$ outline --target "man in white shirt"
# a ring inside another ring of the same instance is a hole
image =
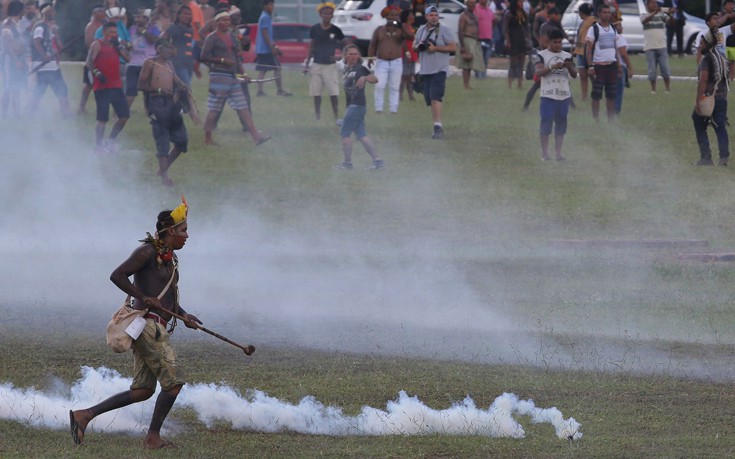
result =
[[[587,43],[586,54],[589,75],[593,83],[593,88],[591,94],[591,103],[593,118],[599,120],[600,102],[604,90],[606,101],[606,109],[608,120],[615,118],[615,101],[619,68],[616,42],[617,32],[615,26],[610,23],[611,11],[609,6],[603,4],[598,7],[598,23],[589,28],[586,39]]]

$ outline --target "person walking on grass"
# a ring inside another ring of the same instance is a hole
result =
[[[567,129],[567,120],[571,98],[570,78],[576,78],[577,72],[570,53],[562,50],[562,42],[565,33],[555,29],[550,31],[548,35],[547,48],[538,53],[539,60],[536,66],[536,73],[540,79],[540,140],[542,152],[542,158],[545,162],[550,159],[548,149],[549,139],[553,125],[555,137],[555,159],[561,161],[565,159],[562,153],[563,140]]]
[[[642,25],[643,23],[644,48],[648,69],[648,77],[651,87],[651,93],[656,94],[657,67],[660,68],[661,74],[664,81],[666,93],[670,93],[670,72],[666,42],[665,28],[669,17],[667,13],[663,12],[657,0],[647,0],[647,13],[640,16]]]
[[[172,43],[164,39],[159,39],[155,45],[156,55],[144,61],[137,84],[138,90],[145,92],[145,105],[147,113],[151,121],[152,132],[156,147],[156,155],[159,166],[158,173],[164,186],[173,186],[173,182],[168,175],[168,170],[181,153],[187,152],[188,146],[188,133],[181,112],[183,107],[179,99],[183,97],[189,97],[189,86],[177,76],[174,66],[171,61],[176,52]],[[197,124],[199,122],[198,115],[194,116],[195,112],[189,111]],[[169,151],[170,143],[173,145]],[[193,111],[193,106],[188,108]]]
[[[129,258],[113,271],[110,278],[114,284],[133,299],[132,308],[138,310],[148,309],[144,331],[132,342],[134,375],[130,389],[112,396],[94,406],[69,412],[71,437],[77,446],[83,443],[87,427],[94,418],[104,413],[146,400],[153,396],[158,382],[161,386],[161,391],[158,395],[149,428],[143,442],[144,449],[158,449],[176,447],[172,443],[161,438],[160,430],[185,382],[181,376],[174,351],[168,340],[176,325],[176,319],[165,311],[171,311],[183,316],[186,327],[196,329],[201,322],[196,316],[185,312],[179,303],[178,286],[178,260],[174,252],[183,248],[188,238],[187,214],[188,208],[185,200],[176,210],[165,210],[159,213],[156,224],[156,238],[148,233],[141,245],[133,251]],[[133,283],[128,279],[133,275]]]
[[[115,22],[109,21],[103,25],[103,39],[95,40],[91,46],[86,60],[86,64],[93,74],[93,88],[97,110],[95,136],[96,147],[95,152],[99,154],[110,153],[115,153],[117,149],[116,140],[129,118],[129,106],[123,90],[123,85],[120,73],[120,60],[129,61],[129,57],[126,46],[118,41],[118,28]],[[109,120],[109,107],[112,106],[118,119],[111,130],[108,141],[104,142],[106,125]]]
[[[695,164],[699,166],[713,166],[712,154],[706,128],[712,123],[717,139],[720,157],[719,166],[727,166],[729,158],[729,140],[727,128],[727,95],[729,88],[729,67],[725,58],[716,48],[719,42],[724,41],[720,31],[715,26],[701,36],[702,58],[698,66],[698,80],[696,92],[695,106],[692,117],[696,137],[700,152],[700,158]],[[707,100],[709,96],[714,96],[714,108],[706,109]],[[707,23],[716,13],[709,13],[706,18]]]
[[[315,118],[319,121],[321,114],[322,91],[326,89],[330,99],[331,106],[335,120],[338,120],[339,71],[337,67],[336,50],[341,48],[345,37],[340,28],[331,23],[336,6],[331,1],[318,4],[317,9],[321,22],[311,27],[310,32],[311,42],[303,71],[309,75],[309,94],[313,97]]]
[[[206,37],[202,49],[200,61],[210,66],[210,74],[209,95],[207,104],[208,110],[204,125],[205,145],[215,145],[212,135],[225,104],[228,103],[237,113],[242,124],[250,134],[256,146],[268,141],[271,137],[258,131],[255,127],[246,97],[241,82],[235,75],[243,73],[240,42],[231,29],[231,20],[229,12],[221,9],[215,16],[217,29]]]
[[[68,88],[65,82],[60,66],[60,58],[57,52],[64,47],[59,36],[59,30],[55,20],[56,16],[55,7],[49,2],[40,7],[42,19],[33,26],[31,49],[32,70],[36,70],[36,82],[35,87],[31,94],[29,108],[30,113],[35,112],[47,88],[51,87],[59,102],[62,116],[71,115],[68,99]]]
[[[272,18],[275,5],[274,0],[263,0],[263,10],[258,21],[258,35],[256,39],[256,68],[258,80],[263,80],[267,71],[273,71],[277,88],[277,95],[287,97],[293,94],[284,90],[282,86],[281,69],[279,58],[282,53],[278,46],[275,44],[273,32]],[[263,83],[258,83],[258,89],[257,96],[261,97],[266,95],[263,89]]]
[[[425,8],[425,15],[427,23],[420,27],[414,40],[413,47],[419,53],[420,73],[424,85],[423,92],[426,105],[431,107],[433,123],[433,130],[432,139],[444,139],[444,132],[442,124],[442,107],[449,62],[449,55],[457,50],[456,40],[451,30],[447,27],[441,27],[438,10],[435,6],[431,5]]]
[[[344,48],[343,55],[345,66],[343,81],[347,107],[340,131],[344,161],[334,166],[339,170],[353,170],[352,158],[353,144],[351,137],[353,133],[373,160],[369,169],[378,170],[385,168],[385,164],[376,151],[373,143],[367,135],[365,125],[366,106],[365,87],[366,83],[374,84],[378,82],[378,78],[363,65],[359,50],[356,45],[349,44]]]

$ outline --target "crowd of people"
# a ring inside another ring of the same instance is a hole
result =
[[[375,113],[383,113],[387,87],[389,114],[397,114],[405,92],[411,101],[419,87],[433,119],[432,139],[443,139],[442,109],[451,55],[457,68],[461,70],[464,88],[471,91],[471,80],[485,78],[490,56],[508,57],[507,86],[521,88],[525,79],[533,79],[522,108],[527,110],[540,90],[540,135],[542,159],[550,159],[547,140],[552,126],[556,137],[556,160],[564,160],[561,150],[570,108],[576,108],[569,80],[579,76],[582,102],[590,98],[593,118],[598,119],[602,109],[609,121],[621,113],[624,89],[633,73],[619,9],[603,0],[578,5],[580,23],[571,53],[564,52],[555,42],[568,40],[555,0],[542,0],[533,8],[528,0],[466,0],[455,34],[450,27],[441,27],[438,8],[421,0],[409,2],[392,2],[380,13],[386,22],[374,31],[364,61],[358,50],[332,21],[336,5],[327,1],[316,6],[321,20],[310,29],[311,42],[303,70],[309,77],[309,95],[313,98],[315,118],[321,119],[322,96],[326,92],[342,141],[344,160],[334,167],[351,170],[353,133],[373,159],[371,169],[386,167],[366,133],[364,83],[375,84],[372,103]],[[282,87],[280,52],[273,35],[274,0],[264,0],[254,44],[238,8],[225,0],[155,0],[154,9],[141,8],[131,14],[115,0],[107,0],[93,8],[83,36],[88,51],[77,113],[85,113],[89,96],[93,93],[96,106],[95,152],[102,154],[118,150],[116,139],[123,130],[138,94],[142,92],[145,112],[150,119],[162,183],[170,187],[174,183],[167,173],[172,163],[188,149],[188,133],[182,114],[188,113],[196,125],[201,121],[190,90],[193,77],[202,78],[202,66],[208,67],[209,91],[203,125],[206,145],[216,145],[214,134],[226,102],[237,114],[243,128],[258,146],[271,138],[254,126],[249,85],[256,82],[258,98],[265,96],[266,74],[272,71],[278,97],[293,95]],[[0,105],[2,116],[18,116],[36,110],[47,88],[51,88],[64,115],[71,114],[67,85],[58,62],[63,46],[55,19],[54,1],[9,0],[4,3],[6,18],[2,23],[2,65],[4,86]],[[723,42],[716,47],[703,39],[698,59],[700,80],[724,72],[728,75],[704,86],[697,100],[717,94],[714,111],[695,109],[693,116],[703,166],[712,162],[705,129],[714,125],[720,143],[720,165],[726,165],[729,155],[726,141],[726,92],[717,85],[729,83],[735,58],[735,38],[728,28],[735,23],[734,0],[725,0],[721,11],[706,18],[712,34]],[[682,0],[647,0],[645,13],[640,16],[651,92],[656,94],[659,71],[667,93],[670,89],[669,55],[674,38],[679,42],[684,20]],[[244,74],[243,50],[255,48],[256,81]],[[713,70],[714,58],[706,56],[711,48],[721,51],[724,63]],[[343,92],[348,105],[344,117],[339,116],[339,92]],[[106,133],[110,106],[117,117],[110,131]],[[346,51],[358,54],[356,61],[348,65]],[[373,76],[361,75],[364,66]],[[340,50],[345,60],[338,66]]]

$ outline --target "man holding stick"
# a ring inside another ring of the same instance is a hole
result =
[[[181,377],[173,349],[168,340],[176,325],[176,318],[172,320],[170,328],[166,328],[174,313],[183,318],[186,327],[196,329],[201,322],[196,316],[186,313],[179,304],[178,291],[178,261],[174,251],[183,248],[188,237],[187,215],[188,207],[182,195],[183,203],[173,211],[165,210],[159,213],[156,224],[156,238],[148,234],[141,244],[109,277],[122,291],[134,298],[132,308],[140,310],[151,309],[145,316],[146,324],[141,334],[132,343],[134,363],[134,379],[129,390],[117,394],[92,407],[70,412],[70,428],[74,443],[78,445],[83,442],[85,431],[90,421],[101,414],[149,399],[155,393],[157,381],[161,383],[161,391],[157,399],[149,429],[143,444],[145,449],[157,449],[175,447],[172,443],[161,438],[160,429],[185,382]],[[128,279],[133,275],[133,283]]]
[[[56,13],[53,4],[47,3],[40,8],[43,20],[34,25],[31,48],[32,68],[31,73],[37,72],[35,89],[32,93],[29,108],[30,113],[35,112],[45,92],[47,87],[51,87],[59,102],[62,115],[66,116],[70,114],[68,98],[68,90],[59,65],[60,61],[59,52],[63,47],[58,32],[58,28],[55,21]]]
[[[158,174],[161,178],[164,186],[173,186],[173,182],[168,175],[168,170],[181,153],[185,153],[188,148],[188,133],[181,113],[183,105],[179,98],[190,98],[189,86],[176,75],[171,59],[176,51],[172,44],[166,39],[159,39],[155,44],[157,56],[144,60],[137,84],[137,88],[145,93],[145,105],[146,111],[151,121],[152,132],[156,146],[156,155],[159,165]],[[189,106],[188,111],[196,125],[200,123],[195,107]],[[170,143],[173,145],[169,151]]]
[[[201,62],[210,65],[210,79],[208,103],[208,112],[204,123],[205,139],[205,145],[214,145],[212,134],[226,102],[237,112],[242,125],[247,127],[255,145],[260,145],[271,138],[258,131],[255,127],[246,97],[237,74],[243,74],[243,69],[240,54],[240,42],[232,32],[230,14],[226,11],[219,11],[215,16],[217,30],[207,36],[204,42],[200,58]]]

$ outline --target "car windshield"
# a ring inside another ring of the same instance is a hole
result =
[[[349,11],[354,10],[363,10],[369,8],[373,2],[373,0],[343,0],[337,7],[338,10],[345,10]]]
[[[446,13],[461,14],[464,8],[462,5],[453,2],[447,1],[440,1],[437,6],[440,13]]]

